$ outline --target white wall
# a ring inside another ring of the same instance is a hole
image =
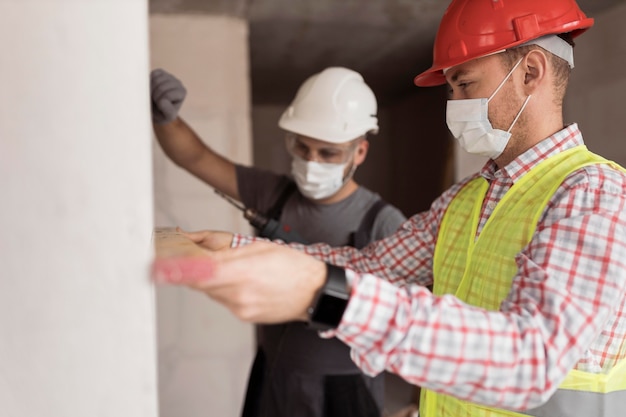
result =
[[[156,361],[153,290],[148,274],[152,253],[150,241],[153,225],[149,109],[145,102],[148,92],[147,7],[146,0],[59,0],[52,2],[24,0],[0,1],[0,92],[0,197],[2,204],[0,219],[0,415],[4,417],[157,416]]]
[[[185,288],[159,287],[157,292],[159,387],[161,417],[235,416],[239,414],[253,352],[253,327],[237,320],[223,307],[204,296]],[[177,76],[186,86],[188,93],[180,114],[212,148],[233,161],[250,164],[251,158],[249,81],[248,76],[247,23],[238,19],[206,15],[152,15],[150,19],[151,54],[152,68],[163,68]],[[213,229],[251,232],[241,213],[216,195],[212,189],[176,166],[167,159],[154,138],[155,226],[179,226],[187,230]]]

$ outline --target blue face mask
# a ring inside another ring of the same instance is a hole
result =
[[[448,100],[447,105],[446,121],[449,129],[462,148],[469,153],[488,157],[494,159],[501,155],[508,143],[511,136],[510,132],[525,108],[531,96],[528,96],[511,125],[507,131],[493,128],[488,117],[488,103],[498,92],[523,60],[522,57],[511,70],[489,98]]]

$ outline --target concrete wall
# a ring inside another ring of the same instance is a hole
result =
[[[0,416],[7,417],[62,416],[157,417],[156,361],[153,288],[148,273],[152,258],[151,237],[153,226],[149,107],[146,100],[148,93],[147,5],[145,0],[40,1],[8,0],[0,1],[0,90],[0,194],[2,202],[0,225]]]
[[[160,287],[157,292],[158,355],[159,385],[161,417],[235,416],[239,413],[253,351],[253,327],[236,320],[225,308],[186,288]],[[235,162],[249,163],[251,159],[247,34],[247,23],[237,19],[206,15],[151,15],[150,22],[152,68],[164,68],[182,80],[189,92],[180,114],[212,148]],[[160,226],[179,226],[187,230],[213,229],[249,232],[249,227],[239,212],[215,194],[213,190],[173,164],[163,153],[155,139],[153,143],[154,149],[155,225]]]

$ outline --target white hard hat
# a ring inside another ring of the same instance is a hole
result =
[[[369,133],[378,133],[377,113],[377,102],[374,94],[364,81],[360,74],[352,70],[341,67],[330,67],[309,77],[300,87],[294,99],[288,108],[283,113],[278,124],[280,128],[297,134],[332,143],[342,143],[347,142]]]

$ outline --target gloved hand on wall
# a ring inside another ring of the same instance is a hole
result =
[[[155,124],[166,124],[171,122],[176,119],[187,92],[182,82],[171,74],[162,69],[154,69],[150,75],[150,83],[151,103],[152,119]]]

